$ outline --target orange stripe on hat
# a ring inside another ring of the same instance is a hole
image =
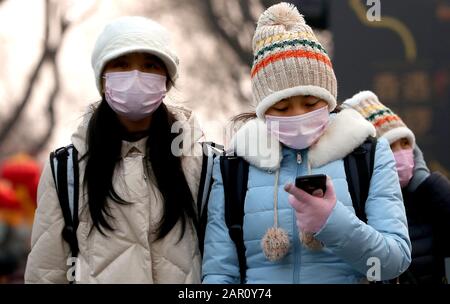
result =
[[[395,121],[399,121],[400,120],[398,116],[396,115],[390,115],[381,118],[375,122],[374,121],[374,126],[378,128],[379,127],[384,123],[387,122]]]
[[[294,58],[298,57],[305,58],[315,59],[322,62],[331,67],[332,65],[330,59],[325,55],[309,51],[303,50],[289,50],[272,55],[266,58],[262,61],[253,67],[251,74],[252,79],[258,71],[271,63],[288,58]]]

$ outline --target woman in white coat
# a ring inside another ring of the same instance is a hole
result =
[[[102,101],[91,106],[84,120],[72,137],[72,142],[79,154],[79,225],[77,231],[79,253],[76,262],[76,282],[87,283],[200,283],[200,256],[195,229],[196,219],[194,198],[197,191],[201,167],[201,157],[180,156],[170,148],[175,138],[188,133],[191,144],[183,141],[183,148],[202,149],[195,141],[203,135],[195,125],[196,120],[190,111],[180,107],[168,105],[164,102],[165,95],[177,78],[178,59],[171,48],[169,32],[156,22],[142,17],[122,17],[107,25],[97,40],[92,56],[92,64]],[[32,235],[32,249],[28,259],[25,277],[26,283],[67,283],[69,278],[67,260],[70,256],[70,250],[61,233],[64,226],[64,221],[50,167],[47,163],[40,181],[38,193],[38,203]],[[182,133],[171,133],[172,123],[178,123],[184,128]]]

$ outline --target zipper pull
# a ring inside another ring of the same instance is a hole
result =
[[[297,164],[301,164],[302,163],[302,159],[301,152],[299,151],[297,151],[297,155],[296,160],[297,158]]]

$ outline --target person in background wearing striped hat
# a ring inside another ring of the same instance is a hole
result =
[[[409,232],[412,244],[412,262],[410,268],[400,278],[400,282],[417,284],[428,283],[443,283],[447,281],[445,277],[445,259],[450,256],[450,182],[445,176],[438,172],[431,173],[427,167],[421,151],[418,147],[413,132],[409,129],[398,115],[381,103],[376,95],[370,91],[362,91],[344,102],[342,107],[355,109],[374,125],[377,131],[377,137],[387,139],[393,152],[400,183],[402,189],[409,227]]]
[[[248,179],[243,220],[243,236],[246,266],[244,276],[240,270],[238,256],[225,221],[223,180],[219,161],[216,157],[213,173],[214,180],[209,200],[202,273],[202,283],[235,283],[264,284],[281,283],[286,284],[309,283],[367,283],[371,266],[376,259],[379,268],[374,275],[376,280],[389,280],[397,277],[409,267],[411,246],[408,235],[407,222],[393,156],[386,139],[380,139],[375,150],[375,165],[366,206],[367,223],[360,220],[355,213],[348,187],[343,159],[369,137],[375,135],[375,128],[353,109],[330,114],[336,108],[337,83],[330,58],[295,6],[287,3],[280,3],[267,9],[259,19],[253,41],[254,61],[251,73],[253,96],[256,103],[256,112],[237,117],[243,124],[232,138],[229,150],[249,163]],[[326,191],[319,189],[310,194],[296,187],[292,182],[298,177],[311,174],[327,174]]]

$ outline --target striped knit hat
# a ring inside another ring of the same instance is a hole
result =
[[[376,127],[377,137],[383,137],[387,139],[390,144],[402,138],[407,138],[413,148],[415,145],[415,137],[413,133],[404,123],[399,116],[395,114],[392,110],[382,104],[374,93],[370,91],[363,91],[346,100],[342,105],[343,108],[352,108],[356,110]]]
[[[330,59],[327,53],[318,41],[313,32],[295,6],[287,3],[280,3],[270,7],[260,16],[253,39],[253,47],[254,59],[251,74],[253,96],[257,105],[256,113],[259,118],[264,119],[265,112],[273,105],[283,99],[300,95],[311,95],[323,99],[328,103],[329,111],[331,111],[336,107],[337,83]]]

